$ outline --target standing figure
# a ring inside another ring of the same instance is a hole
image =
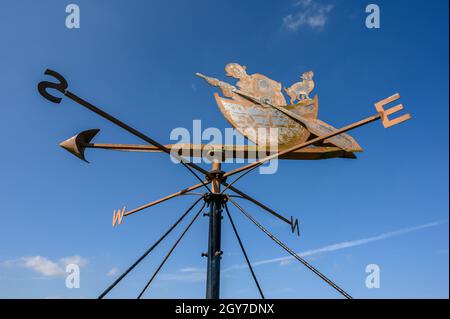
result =
[[[290,104],[294,104],[295,100],[299,100],[300,101],[306,99],[310,99],[309,97],[309,93],[313,90],[315,85],[313,80],[312,80],[314,75],[313,71],[309,71],[304,73],[301,77],[302,81],[294,84],[290,87],[286,89],[285,87],[284,90],[290,98]]]
[[[263,101],[273,104],[280,105],[285,105],[286,103],[285,99],[281,91],[281,83],[275,81],[261,74],[253,74],[249,75],[246,71],[246,67],[241,65],[237,63],[230,63],[225,66],[226,75],[234,78],[238,80],[236,86],[241,90],[245,92],[249,93]]]

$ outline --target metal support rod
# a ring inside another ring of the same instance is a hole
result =
[[[229,211],[228,206],[229,205],[225,204],[225,209],[228,217],[232,226],[234,232],[239,243],[239,244],[251,273],[256,285],[262,299],[265,299],[265,297],[260,286],[255,274],[253,268],[245,250],[245,249],[238,233],[236,227]]]
[[[229,185],[229,184],[222,182],[222,184],[227,186],[231,190],[245,199],[251,202],[265,210],[276,217],[288,224],[291,225],[291,221],[273,210],[255,199],[251,197],[247,194],[241,191],[233,186],[228,186]]]
[[[260,152],[265,154],[261,156],[267,156],[274,153],[275,151],[266,150],[265,148],[260,149],[256,146],[240,145],[227,145],[193,144],[184,144],[180,145],[174,144],[165,144],[164,146],[172,150],[175,146],[179,154],[188,157],[196,157],[196,154],[199,154],[206,150],[219,151],[224,153],[225,158],[243,158],[248,159],[253,158],[257,159],[260,158]],[[278,157],[281,159],[292,159],[315,160],[337,157],[348,158],[356,158],[352,152],[348,152],[336,146],[316,146],[313,148],[307,148]],[[157,152],[163,152],[158,147],[151,145],[129,144],[95,143],[86,143],[80,145],[84,148],[101,149],[118,151],[139,152],[148,152],[152,153]]]
[[[180,195],[181,196],[203,196],[206,194],[202,193],[188,193]]]
[[[177,192],[167,196],[155,201],[148,203],[136,208],[129,211],[124,212],[123,216],[128,216],[135,213],[156,205],[166,201],[173,198],[183,195],[193,190],[200,188],[204,184],[197,184],[190,187]],[[236,193],[240,196],[262,208],[271,214],[288,224],[291,225],[291,221],[283,216],[282,216],[270,208],[233,186],[229,186],[229,189]],[[222,180],[222,185],[228,186],[228,184]],[[207,181],[203,181],[207,184],[211,184],[211,180]]]
[[[132,270],[157,246],[184,218],[197,204],[203,197],[202,197],[198,199],[197,199],[179,219],[169,228],[163,236],[159,239],[140,257],[121,275],[103,292],[99,295],[98,299],[101,299],[115,287],[128,273]]]
[[[250,169],[243,172],[236,178],[230,183],[229,182],[221,192],[223,194],[227,189],[232,187],[233,183],[234,184],[240,179],[257,167],[259,166],[255,166],[255,167]]]
[[[206,202],[204,202],[202,206],[190,222],[183,231],[180,236],[168,252],[161,263],[153,274],[140,293],[136,299],[140,299],[146,290],[152,282],[158,273],[170,256],[178,244],[192,225],[202,211],[206,204]]]
[[[220,193],[220,186],[223,173],[221,170],[221,166],[220,162],[213,162],[211,171],[210,172],[212,179],[212,193],[207,198],[210,210],[209,213],[209,234],[208,238],[207,267],[206,294],[206,299],[219,299],[220,291],[220,264],[222,252],[221,249],[221,232],[222,206],[225,196]]]
[[[341,288],[316,269],[292,250],[267,230],[254,219],[239,205],[232,198],[228,196],[228,198],[245,216],[249,219],[260,229],[274,241],[295,258],[312,271],[327,283],[348,299],[352,299],[352,297]]]
[[[127,216],[135,213],[158,204],[166,201],[175,197],[183,195],[191,191],[199,188],[203,186],[203,185],[204,184],[200,183],[182,190],[172,194],[164,197],[158,200],[148,203],[137,208],[131,210],[124,213],[123,216]],[[211,182],[207,181],[206,180],[205,184],[209,184]]]

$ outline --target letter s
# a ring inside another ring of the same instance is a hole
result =
[[[47,89],[50,88],[55,89],[64,94],[68,86],[68,84],[64,77],[58,73],[50,69],[47,69],[44,74],[52,76],[57,79],[60,83],[55,83],[47,81],[43,81],[38,84],[38,90],[41,95],[48,100],[54,103],[59,104],[62,99],[58,97],[54,96],[47,92]]]

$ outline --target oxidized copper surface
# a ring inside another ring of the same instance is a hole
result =
[[[245,101],[233,99],[228,99],[221,97],[216,92],[214,95],[217,103],[222,113],[229,122],[234,127],[244,136],[256,144],[258,144],[258,129],[267,129],[274,128],[278,129],[278,147],[283,148],[305,142],[310,135],[309,131],[301,124],[285,115],[276,109],[265,107],[247,100]],[[297,105],[291,106],[287,109],[297,114],[311,119],[317,117],[318,107],[317,95],[313,101],[312,99],[310,104],[299,106]],[[269,146],[271,141],[268,139],[265,144]],[[269,131],[265,135],[270,138]]]

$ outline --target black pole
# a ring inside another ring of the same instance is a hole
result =
[[[208,201],[209,207],[209,228],[207,260],[206,299],[219,299],[220,291],[220,264],[222,252],[221,249],[221,230],[222,208],[223,201],[226,197],[220,193],[220,184],[222,176],[224,172],[220,170],[221,166],[220,163],[215,162],[210,173],[212,180],[212,191],[205,200]]]

